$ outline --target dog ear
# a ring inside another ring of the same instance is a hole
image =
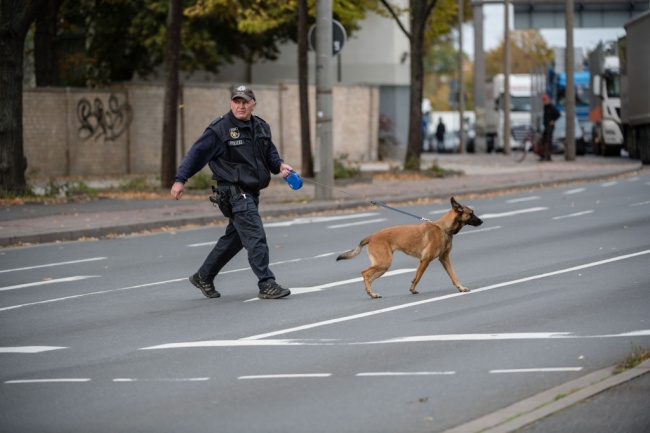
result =
[[[454,198],[453,196],[450,201],[453,209],[457,211],[458,213],[462,213],[463,212],[463,208]]]

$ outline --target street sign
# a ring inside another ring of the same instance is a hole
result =
[[[341,23],[336,20],[332,20],[333,29],[332,40],[332,56],[337,55],[342,49],[347,37],[346,32],[344,28]],[[311,50],[316,51],[316,23],[310,29],[308,35],[309,46]]]

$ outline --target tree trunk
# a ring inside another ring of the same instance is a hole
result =
[[[22,99],[23,77],[23,58],[25,38],[29,28],[45,4],[46,0],[34,0],[29,2],[1,0],[0,5],[0,156],[0,192],[15,195],[24,195],[26,191],[26,183],[25,172],[27,164],[23,148],[23,103]]]
[[[167,70],[167,77],[165,89],[162,146],[161,179],[161,186],[166,189],[174,183],[177,166],[177,134],[179,90],[179,72],[181,37],[182,9],[182,0],[169,0],[169,8],[165,55]]]
[[[426,2],[418,0],[410,0],[410,6],[411,34],[410,47],[411,51],[410,80],[409,133],[404,167],[408,170],[420,170],[420,159],[421,155],[423,138],[422,127],[422,110],[423,78],[424,34],[427,20],[430,13],[430,5]]]
[[[309,108],[308,85],[308,30],[307,21],[308,19],[307,0],[299,0],[298,44],[299,95],[300,111],[301,139],[301,163],[302,175],[306,177],[313,177],[314,173],[313,158],[311,150]]]
[[[34,57],[36,86],[54,86],[58,85],[58,74],[57,39],[57,13],[64,0],[54,0],[47,3],[42,11],[36,19],[36,29],[34,43]]]

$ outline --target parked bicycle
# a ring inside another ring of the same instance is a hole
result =
[[[512,127],[512,137],[514,138],[514,142],[511,148],[511,154],[514,160],[518,162],[522,162],[528,153],[533,153],[539,155],[541,150],[539,140],[536,140],[535,136],[535,132],[533,128],[529,126]]]

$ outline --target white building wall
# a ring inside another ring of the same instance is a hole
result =
[[[383,17],[373,12],[369,12],[365,20],[360,23],[360,29],[348,37],[340,54],[332,59],[333,82],[345,84],[364,83],[369,84],[406,85],[410,84],[410,48],[408,39],[392,17]],[[298,79],[297,61],[298,53],[296,43],[290,42],[280,48],[280,55],[277,61],[260,62],[252,67],[252,84],[272,84],[282,81]],[[245,64],[238,60],[234,65],[223,66],[215,81],[236,83],[245,81]],[[315,69],[316,55],[311,50],[308,55],[309,67],[309,83],[315,83]],[[402,23],[408,28],[409,16],[405,13],[401,18]],[[400,6],[406,6],[406,2],[402,0]]]

